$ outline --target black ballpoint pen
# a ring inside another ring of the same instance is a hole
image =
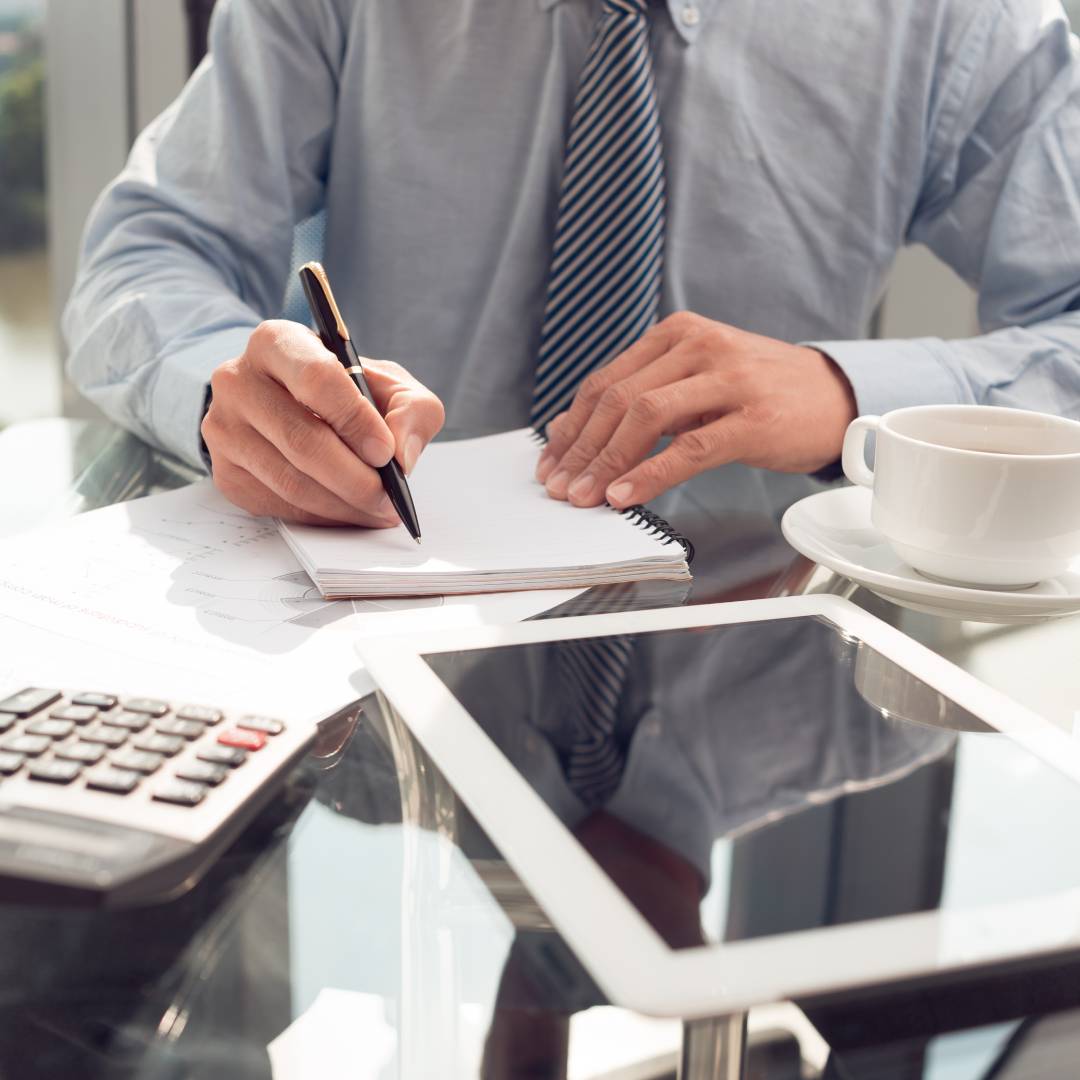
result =
[[[360,393],[379,411],[366,381],[360,359],[352,342],[335,300],[324,268],[317,262],[309,262],[300,268],[299,275],[319,335],[325,347],[334,354],[344,367]],[[396,459],[392,459],[378,470],[384,490],[405,526],[416,542],[420,543],[420,527],[411,495],[404,473]]]

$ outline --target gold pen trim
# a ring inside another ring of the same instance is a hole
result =
[[[358,374],[363,375],[364,371],[362,367],[358,365],[352,365],[345,369],[347,373],[354,374]]]
[[[349,340],[349,334],[338,307],[325,270],[319,261],[310,261],[301,268],[310,271],[318,280],[332,311],[340,337],[344,340]]]

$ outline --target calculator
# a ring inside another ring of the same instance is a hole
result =
[[[168,898],[191,886],[274,794],[313,744],[318,728],[309,724],[289,725],[274,716],[237,713],[201,703],[182,703],[94,691],[65,690],[34,686],[0,696],[0,901],[69,903],[117,906]]]

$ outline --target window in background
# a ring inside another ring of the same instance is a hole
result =
[[[58,412],[60,375],[49,299],[44,154],[44,26],[45,0],[0,0],[0,423]]]

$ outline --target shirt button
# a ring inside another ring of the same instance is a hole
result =
[[[692,4],[687,4],[681,9],[680,18],[683,25],[689,28],[696,27],[700,20],[700,11],[698,7]]]

